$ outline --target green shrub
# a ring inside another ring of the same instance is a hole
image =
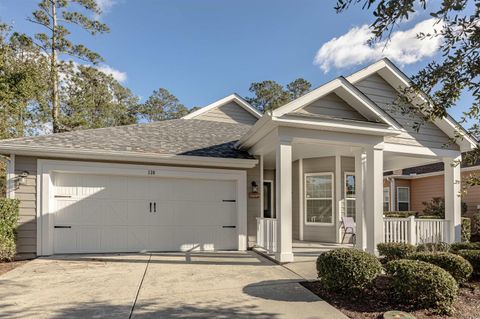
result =
[[[385,211],[383,214],[385,218],[406,218],[412,216],[414,216],[418,213],[414,211]]]
[[[473,272],[476,276],[480,276],[480,250],[461,250],[459,251],[458,252],[458,256],[459,255],[468,261],[469,261],[473,268]]]
[[[412,304],[424,308],[432,308],[438,311],[446,313],[450,312],[458,292],[458,285],[454,278],[445,270],[432,264],[426,262],[415,260],[403,260],[390,261],[386,266],[386,273],[392,277],[393,284],[395,288],[395,292],[403,303]]]
[[[15,199],[10,199],[0,198],[0,260],[10,260],[14,257],[16,252],[15,243],[15,238],[16,234],[15,231],[18,223],[19,205],[19,201]]]
[[[461,220],[461,241],[464,242],[469,242],[471,237],[471,222],[470,218],[464,217],[462,217]]]
[[[480,234],[480,212],[476,213],[472,216],[472,232],[476,234]]]
[[[389,261],[397,259],[404,259],[407,255],[415,252],[417,248],[413,245],[405,243],[381,243],[376,246],[380,255],[385,257],[386,260]]]
[[[418,252],[420,253],[415,253],[408,256],[408,259],[414,260],[418,260],[430,263],[440,267],[450,273],[455,279],[459,283],[463,283],[467,281],[470,277],[473,271],[472,265],[468,261],[462,257],[458,255],[446,252],[436,253],[432,253]]]
[[[461,250],[480,250],[480,242],[459,242],[455,243],[452,243],[450,246],[450,252],[457,252]]]
[[[339,248],[321,254],[317,259],[316,265],[319,279],[326,288],[333,291],[342,291],[353,287],[360,288],[373,281],[382,270],[381,264],[376,257],[360,250],[345,248]]]
[[[429,243],[419,244],[416,249],[417,252],[430,252],[434,253],[441,252],[449,252],[450,248],[450,244],[443,242],[438,242],[434,243]]]

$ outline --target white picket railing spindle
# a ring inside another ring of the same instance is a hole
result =
[[[260,216],[257,220],[257,246],[261,247],[271,253],[276,252],[277,232],[277,219],[273,218],[260,218]]]
[[[417,219],[412,216],[407,218],[384,218],[384,243],[394,242],[409,243],[414,245],[423,243],[446,242],[448,239],[446,235],[448,221],[441,219]]]

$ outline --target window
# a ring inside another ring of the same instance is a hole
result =
[[[334,220],[333,199],[333,173],[314,173],[314,174],[305,174],[305,214],[306,224],[320,225],[321,224],[333,224]]]
[[[398,211],[408,211],[410,210],[409,191],[409,187],[398,187],[397,190],[397,207]]]
[[[390,188],[388,187],[384,187],[383,190],[383,211],[390,211]]]
[[[355,177],[354,173],[345,173],[345,188],[344,190],[345,194],[344,199],[345,197],[345,216],[348,217],[353,217],[355,220],[355,205],[356,201],[355,196],[356,193],[355,188]]]
[[[264,181],[263,190],[264,214],[263,217],[266,218],[276,218],[275,213],[273,207],[273,181],[267,180]]]

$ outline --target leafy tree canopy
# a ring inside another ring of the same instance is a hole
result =
[[[253,106],[263,112],[273,110],[295,99],[311,90],[311,84],[307,81],[301,78],[287,84],[286,88],[274,81],[270,80],[252,83],[249,89],[254,95],[253,97],[246,97],[245,99]]]
[[[180,102],[177,97],[170,93],[167,89],[163,88],[159,88],[158,90],[154,90],[152,94],[146,101],[146,102],[139,107],[139,113],[140,117],[150,122],[157,121],[174,119],[182,117],[188,114],[189,110],[182,104]]]

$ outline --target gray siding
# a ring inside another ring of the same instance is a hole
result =
[[[260,198],[250,198],[248,195],[251,191],[251,182],[254,181],[258,184],[260,180],[260,173],[259,164],[255,167],[247,170],[247,228],[248,243],[248,247],[253,247],[256,243],[257,219],[257,217],[260,217]]]
[[[194,118],[196,119],[212,121],[231,123],[238,123],[252,125],[257,121],[257,118],[250,113],[234,102],[230,102],[230,103],[214,108],[207,112],[197,116]]]
[[[299,218],[300,214],[299,207],[300,203],[299,202],[299,187],[303,187],[303,183],[299,186],[299,162],[298,160],[292,163],[292,236],[294,240],[299,240],[300,226]]]
[[[363,116],[334,93],[331,93],[313,102],[299,110],[295,113],[310,114],[327,116],[337,118],[365,121],[366,120]]]
[[[36,185],[37,163],[36,158],[30,157],[16,156],[15,161],[15,173],[17,177],[19,175],[26,170],[29,174],[26,181],[26,185],[20,185],[15,191],[15,198],[20,199],[19,224],[17,231],[17,247],[18,259],[25,258],[35,257],[36,253],[36,209],[37,205],[36,200]]]
[[[386,137],[384,141],[392,143],[406,145],[423,146],[437,148],[445,148],[457,150],[460,148],[455,144],[449,144],[449,139],[447,135],[432,123],[426,123],[420,127],[418,133],[413,127],[414,123],[421,121],[421,116],[417,113],[402,114],[401,110],[392,104],[396,99],[398,95],[397,91],[391,86],[378,74],[374,74],[355,84],[355,86],[404,127],[407,132],[401,136],[390,137]]]

